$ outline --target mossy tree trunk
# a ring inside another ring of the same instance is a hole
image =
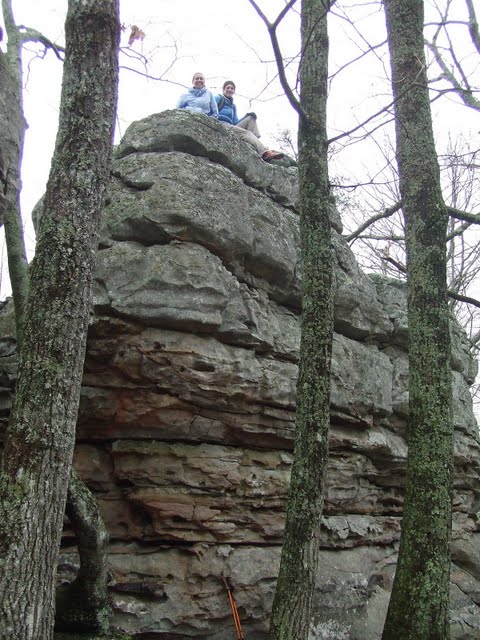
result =
[[[300,96],[301,114],[299,124],[299,150],[298,159],[301,213],[302,307],[301,340],[297,398],[294,456],[280,569],[271,618],[270,640],[303,640],[308,637],[318,555],[320,521],[323,507],[324,485],[329,443],[331,354],[333,330],[333,262],[329,211],[331,206],[327,160],[326,114],[328,54],[327,15],[329,3],[321,0],[303,0],[301,14],[302,58],[300,68],[301,91]]]
[[[7,434],[0,488],[0,639],[47,640],[52,637],[54,612],[54,583],[73,448],[90,306],[100,213],[110,165],[118,70],[117,56],[119,33],[118,0],[70,0],[66,23],[66,52],[59,127],[51,172],[44,201],[36,254],[32,267],[15,398]]]
[[[446,240],[448,216],[442,197],[438,164],[434,141],[428,90],[423,35],[424,9],[422,0],[385,0],[385,5],[395,107],[397,158],[406,228],[409,343],[409,410],[407,479],[398,564],[382,640],[447,640],[449,636],[449,590],[453,456],[453,430],[449,322],[446,279]]]
[[[8,39],[6,52],[0,52],[0,215],[0,224],[4,223],[7,246],[7,255],[14,300],[17,339],[21,340],[24,315],[28,291],[28,270],[20,206],[21,165],[26,127],[26,123],[23,113],[22,63],[21,58],[22,36],[14,21],[11,0],[2,0],[2,12]]]
[[[4,220],[9,269],[15,310],[17,345],[19,350],[22,336],[23,319],[25,315],[29,278],[20,208],[20,173],[26,125],[23,109],[22,71],[21,48],[27,40],[38,40],[42,34],[30,29],[19,29],[15,22],[10,0],[2,0],[2,11],[8,37],[7,53],[0,52],[0,223]],[[108,534],[100,516],[96,500],[72,469],[67,501],[67,508],[78,542],[81,567],[78,578],[75,582],[77,596],[81,585],[82,597],[73,598],[73,590],[62,590],[62,622],[74,616],[77,622],[81,619],[84,628],[90,627],[91,632],[105,631],[110,616],[105,612],[108,606],[106,567],[106,550],[108,543]]]

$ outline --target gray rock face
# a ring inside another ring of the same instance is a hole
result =
[[[225,640],[235,635],[221,575],[231,576],[245,634],[250,640],[265,639],[278,566],[292,453],[298,349],[301,281],[296,171],[265,164],[254,150],[212,119],[172,110],[132,124],[118,148],[103,224],[95,290],[95,310],[90,331],[79,418],[76,468],[98,496],[112,538],[110,559],[111,587],[118,626],[137,637]],[[401,283],[363,275],[341,235],[341,223],[332,206],[331,218],[336,267],[336,296],[331,407],[332,424],[331,445],[312,638],[380,639],[398,551],[406,453],[405,434],[408,416],[405,289]],[[476,370],[461,332],[454,328],[455,434],[456,475],[452,579],[452,639],[480,637],[480,538],[476,515],[480,473],[478,434],[468,389]],[[66,579],[73,577],[77,559],[73,548],[64,547],[59,574]]]

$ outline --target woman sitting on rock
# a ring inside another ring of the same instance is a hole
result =
[[[279,160],[285,156],[281,153],[270,150],[259,141],[260,135],[256,120],[256,114],[252,113],[247,113],[242,119],[238,120],[236,105],[234,104],[233,97],[236,88],[233,81],[227,80],[223,85],[223,94],[215,96],[215,100],[218,107],[218,118],[225,126],[230,127],[233,132],[253,146],[261,156],[264,161]]]
[[[193,83],[193,87],[180,97],[177,103],[176,108],[188,110],[194,112],[200,113],[217,118],[218,116],[218,110],[216,101],[211,91],[206,88],[205,83],[205,78],[203,74],[199,72],[194,74],[192,81]]]

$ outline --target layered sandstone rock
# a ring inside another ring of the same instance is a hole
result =
[[[225,640],[236,637],[221,576],[231,576],[242,621],[248,640],[265,639],[278,566],[292,448],[299,335],[300,291],[299,238],[296,169],[266,165],[253,150],[212,119],[173,110],[132,124],[118,148],[101,234],[95,295],[78,426],[77,469],[98,496],[112,538],[110,558],[111,586],[118,626],[142,638],[199,638]],[[405,435],[408,413],[405,292],[402,283],[363,275],[341,235],[341,221],[332,205],[331,219],[336,268],[336,295],[331,406],[332,438],[315,605],[316,638],[380,639],[398,548],[406,451]],[[478,434],[468,388],[476,374],[463,334],[454,328],[455,438],[456,473],[452,582],[453,639],[480,637],[480,538],[476,515],[480,473]],[[62,554],[60,574],[65,580],[75,575],[76,555],[67,543]]]

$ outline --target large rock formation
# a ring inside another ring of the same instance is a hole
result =
[[[234,638],[234,629],[221,575],[231,576],[244,629],[249,640],[265,639],[279,558],[291,456],[299,337],[300,281],[296,169],[266,165],[250,147],[212,119],[173,110],[132,123],[118,149],[101,233],[95,296],[78,427],[77,469],[99,498],[112,539],[110,559],[111,587],[118,626],[140,638],[200,638],[218,640]],[[363,274],[341,235],[341,222],[332,204],[331,220],[336,266],[336,297],[331,408],[332,424],[331,447],[312,638],[373,640],[380,639],[398,548],[406,451],[407,399],[406,308],[403,284]],[[455,439],[456,469],[451,583],[453,638],[480,638],[480,534],[475,514],[480,474],[478,433],[468,388],[476,373],[463,334],[454,327]],[[67,534],[59,570],[64,580],[74,576],[77,556]]]

